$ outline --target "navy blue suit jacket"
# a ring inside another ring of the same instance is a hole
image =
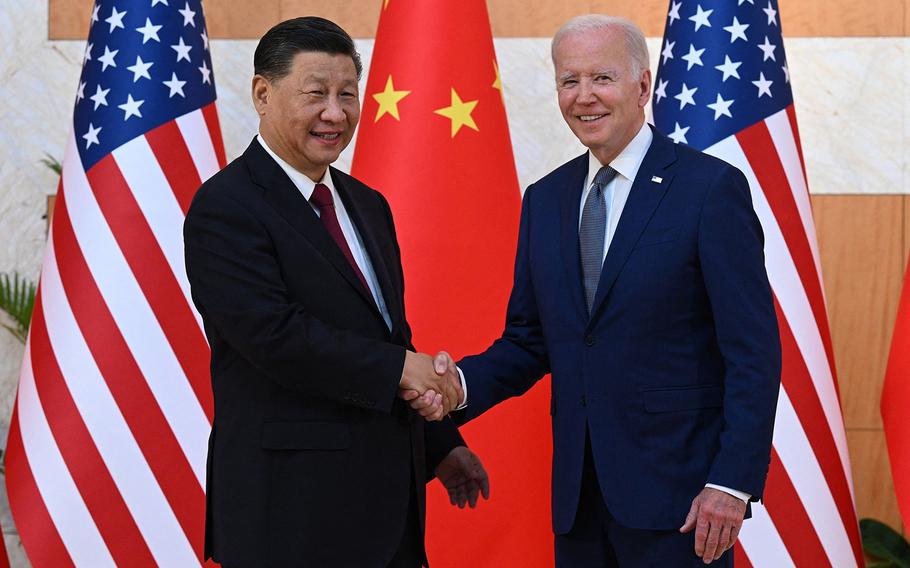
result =
[[[552,372],[553,482],[553,529],[559,535],[571,530],[579,498],[586,430],[590,433],[594,462],[605,502],[621,525],[644,529],[675,529],[682,525],[693,499],[708,481],[761,497],[767,472],[780,376],[780,348],[774,302],[764,265],[762,229],[752,207],[747,179],[736,167],[683,145],[677,145],[655,130],[652,145],[644,158],[605,259],[592,313],[589,318],[583,295],[578,234],[580,200],[588,169],[587,154],[568,162],[528,188],[523,199],[514,278],[504,333],[484,352],[460,361],[468,386],[468,406],[458,419],[468,421],[505,399],[522,394],[544,375]]]

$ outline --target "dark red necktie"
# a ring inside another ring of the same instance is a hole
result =
[[[334,240],[345,256],[367,292],[371,291],[363,274],[355,261],[350,248],[345,238],[337,218],[334,205],[334,201],[330,189],[325,185],[320,183],[315,186],[315,189],[310,199],[313,205],[315,205],[319,212],[321,222]]]

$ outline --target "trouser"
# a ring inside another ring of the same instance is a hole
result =
[[[586,432],[586,443],[580,499],[573,528],[567,533],[555,536],[556,568],[704,568],[704,562],[694,553],[694,531],[684,534],[674,530],[643,530],[626,527],[618,523],[605,504],[597,478],[591,449],[590,438]],[[733,552],[731,548],[709,566],[718,568],[733,568]]]

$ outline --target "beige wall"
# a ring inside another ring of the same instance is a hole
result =
[[[349,0],[342,2],[319,0],[259,0],[243,2],[236,0],[206,0],[206,17],[211,37],[236,39],[257,38],[274,23],[295,16],[311,14],[323,16],[341,23],[356,38],[374,37],[382,0]],[[785,35],[789,37],[906,36],[910,27],[910,0],[876,0],[869,2],[858,2],[854,0],[782,0],[780,8]],[[563,21],[574,15],[591,12],[599,12],[630,17],[639,23],[647,36],[661,37],[669,3],[665,0],[552,0],[537,2],[525,0],[487,0],[493,34],[497,37],[549,37]],[[93,0],[50,0],[49,39],[84,39],[87,34],[87,19],[85,15],[90,13]]]
[[[910,195],[823,195],[840,189],[812,186],[814,208],[848,440],[850,448],[859,515],[877,517],[898,528],[901,524],[893,493],[878,404],[905,263],[910,246]],[[338,21],[357,38],[373,37],[382,0],[353,0],[339,3],[322,0],[258,0],[254,2],[206,0],[206,15],[211,38],[255,38],[276,21],[297,15],[318,14]],[[910,0],[879,0],[863,3],[852,0],[781,0],[781,17],[787,37],[907,37],[910,30]],[[525,0],[487,0],[495,37],[547,37],[571,15],[594,11],[625,15],[637,20],[649,37],[661,37],[668,4],[667,0],[552,0],[532,3]],[[85,39],[92,0],[49,0],[48,39]],[[907,122],[910,111],[904,108],[904,116],[893,117],[897,123]],[[893,189],[883,187],[877,191],[893,193]]]

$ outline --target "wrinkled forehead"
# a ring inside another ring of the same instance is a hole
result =
[[[294,76],[298,81],[307,81],[352,83],[356,84],[358,80],[355,64],[349,55],[317,51],[301,51],[294,55],[290,75]]]
[[[558,74],[560,68],[564,68],[582,64],[589,66],[600,64],[606,66],[627,65],[631,60],[626,39],[620,31],[612,27],[607,28],[571,31],[558,38],[553,50],[553,62]]]
[[[579,31],[574,37],[566,37],[559,43],[554,51],[554,72],[557,79],[563,78],[567,76],[600,74],[605,73],[611,75],[626,74],[632,67],[633,61],[628,52],[626,44],[620,37],[618,41],[605,35],[601,30],[598,34],[593,34],[582,38]]]

